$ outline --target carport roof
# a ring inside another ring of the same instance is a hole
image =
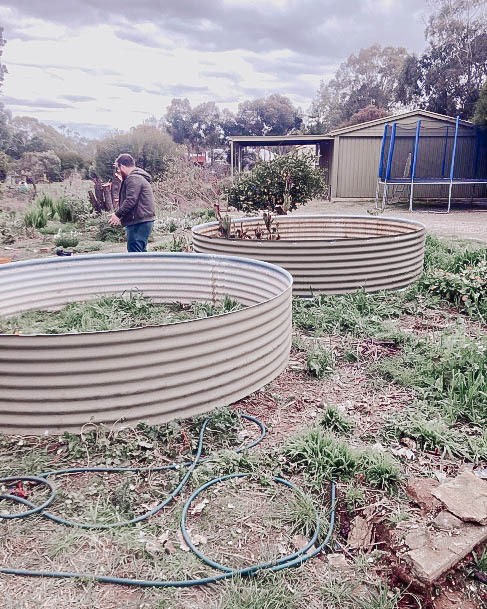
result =
[[[239,145],[252,146],[274,146],[297,145],[311,145],[326,141],[333,140],[333,137],[326,135],[287,135],[285,136],[232,136],[228,138],[229,141]]]

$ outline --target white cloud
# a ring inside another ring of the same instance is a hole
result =
[[[321,80],[331,77],[338,64],[350,54],[377,41],[387,44],[406,45],[411,38],[420,39],[423,23],[410,20],[394,33],[390,28],[380,29],[377,24],[377,13],[392,19],[408,13],[422,4],[422,0],[379,0],[375,3],[350,0],[351,5],[333,0],[216,0],[203,11],[197,0],[142,1],[136,6],[123,0],[79,0],[64,11],[56,10],[57,0],[44,11],[37,0],[0,1],[0,23],[5,26],[4,60],[9,71],[2,90],[6,98],[26,101],[26,106],[12,105],[12,111],[66,123],[70,122],[107,124],[115,128],[129,128],[151,115],[161,117],[173,97],[188,97],[192,105],[211,100],[233,110],[245,99],[277,92],[288,95],[295,104],[307,107]],[[41,100],[44,105],[35,108],[35,100]]]

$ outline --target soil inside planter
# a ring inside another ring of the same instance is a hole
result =
[[[15,317],[5,318],[0,317],[0,334],[58,334],[92,332],[126,329],[148,326],[163,325],[203,318],[236,311],[244,307],[239,302],[227,296],[220,303],[200,302],[185,304],[176,302],[166,303],[156,303],[140,292],[131,292],[118,295],[107,295],[88,301],[71,303],[56,311],[36,310],[27,311]]]

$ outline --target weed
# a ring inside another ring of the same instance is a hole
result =
[[[481,426],[487,424],[487,342],[483,337],[476,341],[467,338],[458,331],[444,336],[437,342],[418,340],[407,345],[400,356],[389,358],[379,363],[375,368],[388,379],[416,389],[419,394],[431,407],[451,424],[461,421],[466,421]]]
[[[278,508],[275,514],[275,519],[279,521],[279,526],[285,525],[289,530],[291,535],[295,535],[299,534],[309,538],[313,533],[316,528],[316,510],[311,499],[307,496],[298,494],[292,497],[291,501],[281,504]]]
[[[43,195],[40,199],[38,199],[35,203],[39,208],[45,210],[48,219],[53,219],[56,211],[55,208],[55,203],[53,199],[47,195]]]
[[[106,219],[101,219],[98,224],[96,238],[98,241],[119,243],[124,241],[125,237],[125,233],[122,227],[118,226],[111,226]]]
[[[323,585],[321,587],[319,591],[320,599],[323,603],[322,606],[328,609],[352,609],[353,603],[353,588],[351,583],[341,578],[339,579],[332,578]]]
[[[487,573],[487,550],[484,550],[482,554],[478,556],[476,555],[478,554],[473,553],[474,563],[477,570],[483,572],[483,573]]]
[[[363,488],[354,483],[349,483],[345,490],[344,497],[345,503],[349,511],[353,511],[364,506],[366,502],[366,497],[365,492]]]
[[[333,371],[335,367],[335,356],[333,351],[322,346],[315,345],[307,354],[307,368],[310,374],[319,379],[323,379],[329,376]]]
[[[466,450],[462,444],[462,438],[455,430],[450,428],[449,424],[439,415],[431,412],[426,405],[417,404],[398,415],[397,414],[389,420],[386,426],[386,433],[398,440],[404,437],[413,439],[423,451],[444,451],[451,455],[456,455],[462,457],[466,457]]]
[[[68,200],[64,198],[57,200],[55,207],[55,211],[61,223],[70,223],[74,221],[74,216],[73,211],[69,204]]]
[[[189,215],[190,220],[196,220],[201,223],[211,222],[211,221],[215,220],[216,216],[214,208],[208,208],[202,209],[192,211]]]
[[[349,419],[345,417],[337,407],[333,405],[328,405],[324,411],[318,421],[318,424],[329,431],[339,434],[348,434],[352,431],[353,426]]]
[[[318,336],[327,333],[337,334],[346,333],[356,336],[374,336],[384,331],[383,321],[387,319],[396,318],[401,312],[396,303],[398,296],[392,296],[386,293],[368,294],[362,290],[351,294],[337,296],[321,295],[309,300],[293,299],[293,317],[294,325],[299,329],[310,332]]]
[[[82,241],[78,245],[73,248],[75,252],[80,253],[88,253],[92,252],[99,251],[103,248],[104,244],[101,242]]]
[[[355,599],[357,609],[397,609],[401,596],[400,592],[392,592],[386,584],[381,584],[374,589],[369,591],[365,596]]]
[[[394,489],[397,485],[400,479],[400,472],[398,464],[386,453],[376,451],[368,448],[361,453],[358,468],[363,471],[366,481],[373,486],[381,489],[390,490]]]
[[[203,302],[197,302],[192,304],[192,310],[195,316],[199,318],[209,317],[237,311],[242,309],[242,305],[236,300],[227,295],[225,295],[222,301],[217,303]]]
[[[191,247],[188,239],[185,235],[179,236],[173,234],[172,238],[170,242],[157,245],[153,247],[154,251],[184,252],[187,252],[191,250]]]
[[[390,514],[387,519],[390,525],[395,526],[403,522],[409,521],[411,518],[411,514],[404,510],[398,509]]]
[[[45,228],[48,222],[49,216],[45,208],[37,207],[33,207],[25,213],[24,218],[24,222],[27,227],[31,227],[37,229]]]
[[[303,473],[306,480],[311,486],[321,488],[325,481],[350,479],[355,473],[357,465],[357,458],[348,445],[334,436],[324,432],[319,428],[312,428],[290,439],[284,449],[284,454],[296,471]]]

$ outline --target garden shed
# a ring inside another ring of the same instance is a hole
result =
[[[408,180],[412,170],[411,165],[414,149],[415,133],[420,120],[422,137],[421,156],[423,161],[430,159],[430,165],[439,165],[438,175],[432,176],[429,184],[418,184],[415,189],[415,197],[423,199],[448,199],[448,183],[456,123],[457,119],[423,110],[415,110],[331,131],[327,135],[333,138],[333,151],[331,160],[330,185],[332,198],[374,199],[376,193],[379,163],[381,156],[385,126],[395,123],[399,136],[395,154],[396,172],[402,179],[394,186],[397,196],[408,197]],[[479,159],[479,146],[478,127],[471,122],[459,120],[458,125],[458,146],[456,154],[456,168],[478,165],[477,172],[484,172],[484,159]],[[481,199],[487,195],[485,183],[470,181],[472,182],[455,185],[455,198]],[[442,163],[444,174],[440,175]],[[438,178],[435,183],[432,178]]]

